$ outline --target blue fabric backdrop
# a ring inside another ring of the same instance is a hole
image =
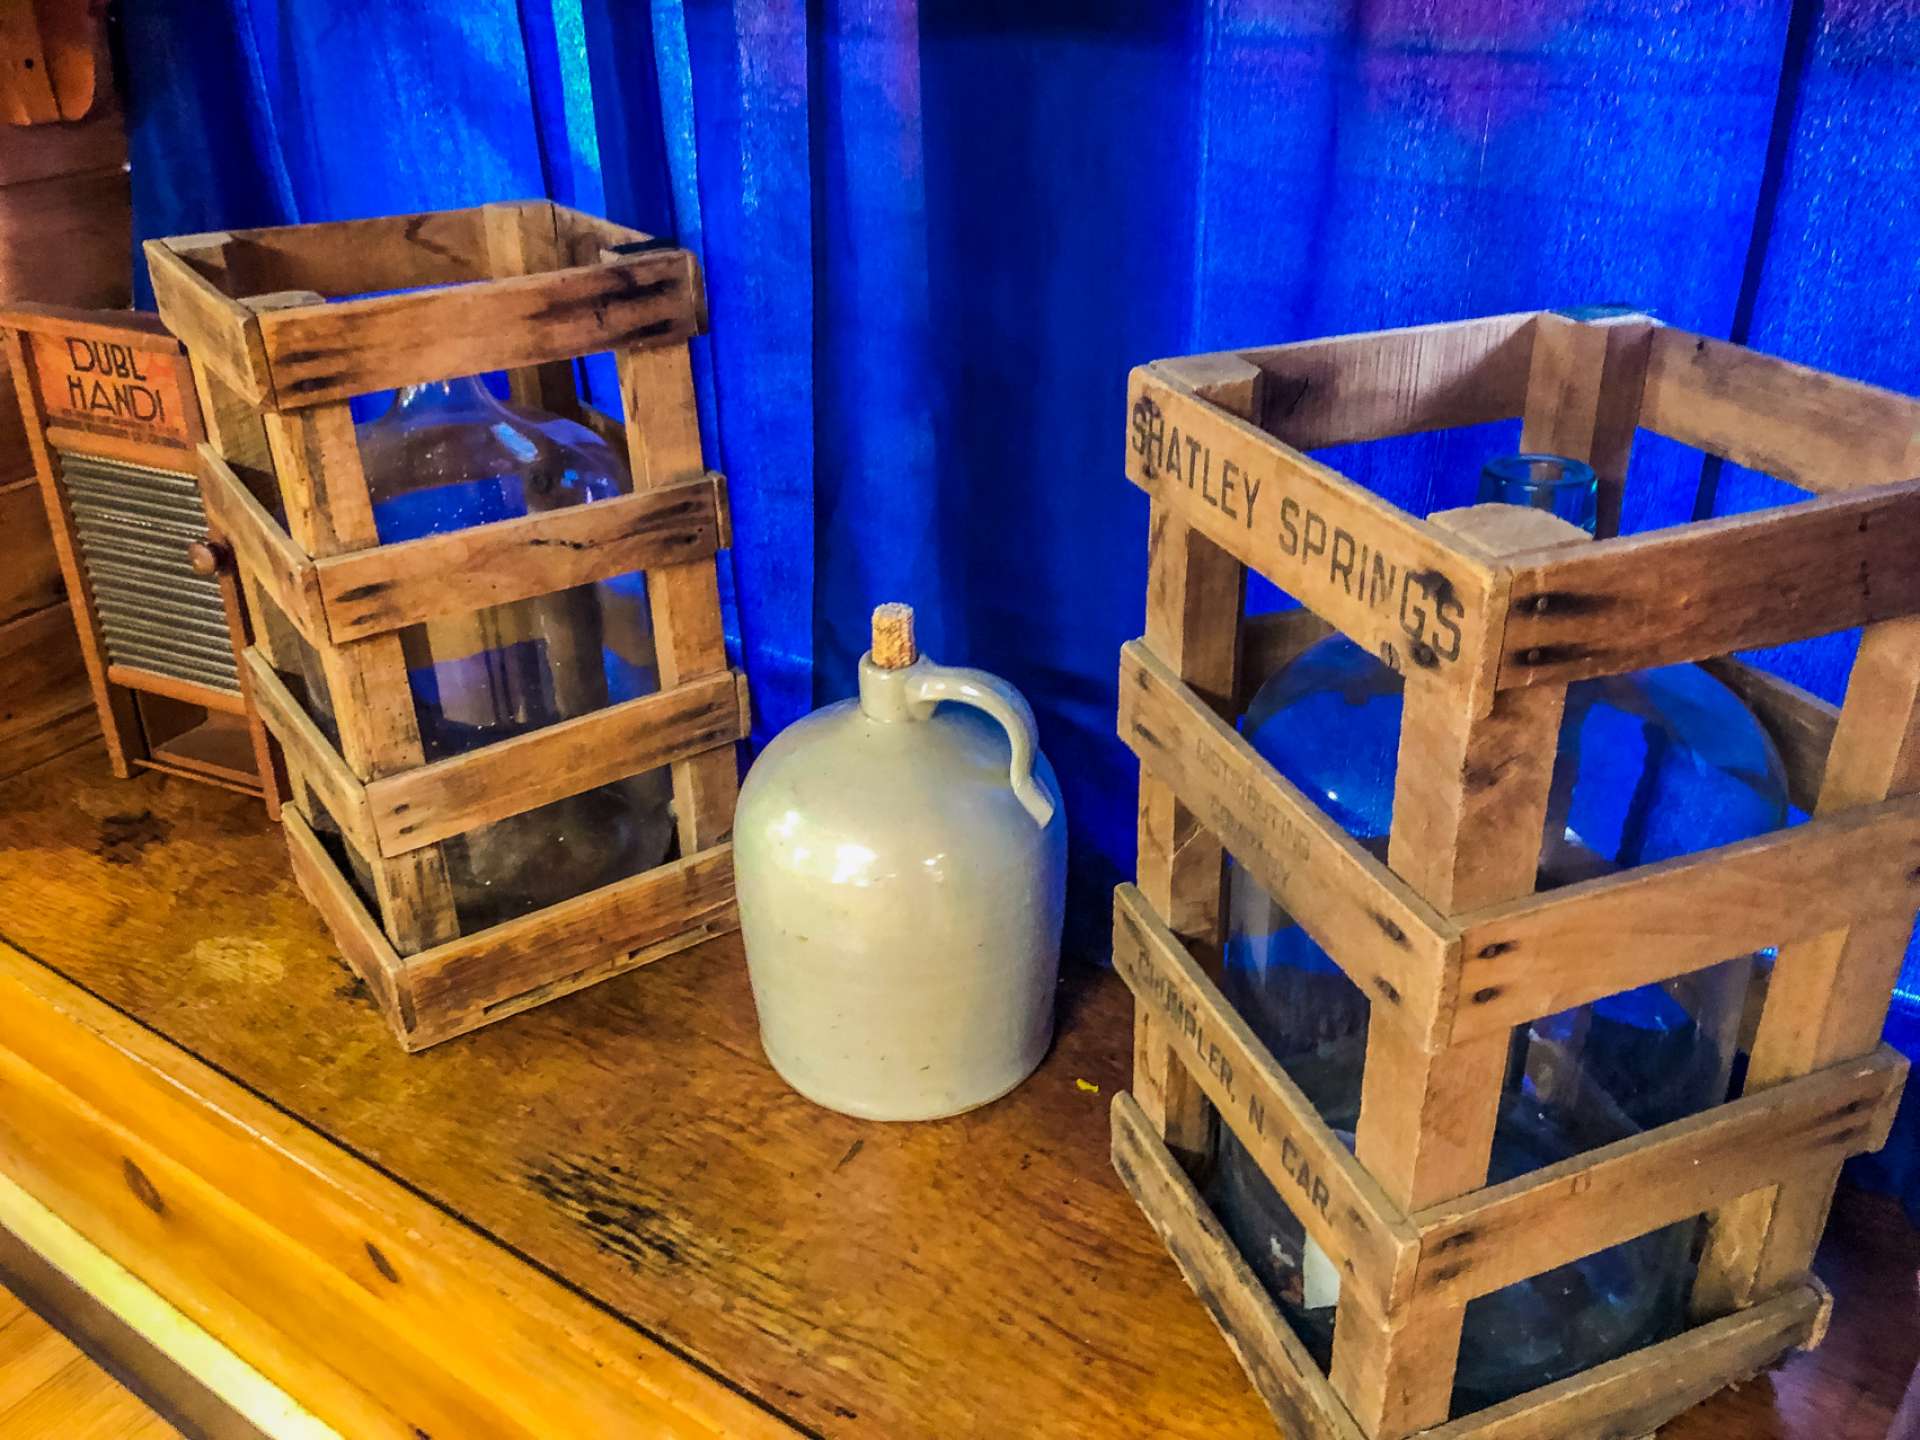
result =
[[[729,626],[754,681],[759,741],[816,703],[849,693],[871,603],[902,598],[920,607],[929,652],[1004,672],[1032,696],[1073,817],[1073,940],[1099,952],[1110,885],[1131,871],[1134,768],[1113,735],[1115,650],[1141,629],[1146,504],[1121,478],[1119,440],[1126,368],[1156,356],[1523,308],[1627,300],[1684,326],[1910,391],[1920,387],[1920,332],[1908,294],[1920,269],[1920,0],[1084,0],[740,0],[473,0],[423,7],[344,0],[126,0],[122,22],[138,231],[147,235],[422,209],[543,193],[682,240],[706,262],[713,326],[695,352],[709,452],[731,477],[736,516]],[[1636,454],[1627,528],[1775,503],[1777,483],[1649,439]],[[1336,462],[1411,508],[1456,502],[1496,435],[1426,436],[1338,456]],[[1766,663],[1837,700],[1855,636],[1769,651]],[[1871,1172],[1920,1202],[1920,1108],[1910,1104],[1900,1143]],[[1920,1039],[1920,965],[1908,966],[1895,1031]]]

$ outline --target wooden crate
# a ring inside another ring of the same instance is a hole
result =
[[[279,787],[265,732],[250,699],[251,685],[240,655],[246,642],[238,585],[230,567],[207,541],[207,524],[195,479],[201,422],[182,347],[152,315],[25,304],[0,312],[0,333],[37,479],[33,531],[46,545],[56,588],[62,584],[111,769],[120,777],[149,769],[261,797],[277,816]]]
[[[1116,894],[1115,965],[1137,995],[1135,1087],[1114,1104],[1114,1162],[1289,1435],[1366,1440],[1635,1436],[1821,1334],[1828,1300],[1807,1272],[1843,1159],[1884,1142],[1907,1067],[1878,1040],[1920,893],[1920,433],[1920,403],[1630,316],[1517,315],[1154,363],[1130,377],[1127,474],[1152,497],[1146,634],[1121,657],[1119,732],[1141,760],[1139,883]],[[1710,662],[1746,696],[1779,739],[1808,822],[1758,839],[1533,895],[1567,682],[1685,660]],[[1772,944],[1781,947],[1739,1099],[1505,1184],[1485,1183],[1512,1027]],[[1613,514],[1639,427],[1816,491],[1803,504],[1599,542],[1541,511],[1487,505],[1415,519],[1301,451],[1518,416],[1523,447],[1589,459]],[[1448,1413],[1465,1305],[1475,1297],[1679,1220],[1711,1216],[1694,1295],[1695,1329],[1576,1377],[1456,1421]],[[1261,759],[1231,723],[1261,679],[1334,627],[1405,675],[1405,701],[1389,851],[1380,861]],[[1223,847],[1332,955],[1372,1001],[1356,1154],[1347,1150],[1223,997],[1215,979],[1223,926]],[[1207,1210],[1189,1175],[1209,1150],[1216,1119],[1232,1128],[1342,1274],[1330,1375],[1320,1372]],[[1838,712],[1726,654],[1864,625],[1845,704]],[[1247,566],[1294,594],[1308,609],[1250,623],[1243,617]]]
[[[174,238],[145,247],[162,316],[187,343],[209,433],[199,455],[210,515],[237,558],[259,630],[245,657],[260,707],[294,783],[284,822],[297,877],[408,1049],[429,1046],[735,928],[729,840],[738,779],[734,743],[747,732],[746,685],[725,658],[714,554],[730,543],[724,482],[702,464],[687,341],[704,327],[703,288],[692,256],[634,231],[539,200],[399,217]],[[509,371],[515,396],[588,423],[631,454],[632,494],[398,544],[379,545],[348,403],[355,395],[497,370]],[[646,569],[662,690],[517,737],[426,764],[399,636],[403,628],[629,573]],[[536,913],[465,936],[458,933],[442,844],[457,834],[662,765],[671,765],[680,858]],[[574,357],[612,350],[627,414],[623,425],[585,409],[575,391]],[[298,699],[301,647],[311,647],[333,697],[341,745],[331,744]],[[319,839],[329,830],[367,865],[377,920]]]

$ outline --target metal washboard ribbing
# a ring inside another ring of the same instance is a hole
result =
[[[79,560],[98,611],[103,638],[110,662],[238,694],[234,656],[218,580],[192,572],[186,547],[206,537],[207,524],[196,482],[190,475],[64,450],[55,452],[72,515]]]

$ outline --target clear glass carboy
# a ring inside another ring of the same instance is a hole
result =
[[[644,575],[632,574],[412,626],[400,635],[427,762],[537,730],[659,689]],[[611,498],[632,490],[628,469],[610,445],[584,426],[556,414],[500,403],[479,376],[403,388],[385,413],[356,429],[380,542],[389,544]],[[444,844],[460,930],[465,934],[554,903],[659,864],[673,835],[668,776],[658,770],[581,793],[466,833]],[[326,710],[325,690],[310,679],[309,690]]]
[[[1702,668],[1682,665],[1578,682],[1569,688],[1540,867],[1541,889],[1745,839],[1783,825],[1788,812],[1784,772],[1773,743],[1744,703]],[[1649,985],[1517,1029],[1494,1144],[1489,1181],[1497,1183],[1696,1112],[1725,1099],[1752,957],[1742,957],[1665,985]],[[1691,1267],[1692,1222],[1655,1232],[1482,1297],[1468,1306],[1454,1397],[1455,1414],[1469,1412],[1659,1340],[1679,1323]],[[1391,821],[1402,691],[1397,675],[1337,634],[1312,646],[1260,688],[1241,725],[1262,756],[1383,858]],[[1369,1002],[1334,963],[1239,866],[1231,866],[1225,989],[1236,1008],[1350,1146],[1358,1116]],[[1224,1126],[1207,1186],[1218,1214],[1251,1265],[1324,1365],[1329,1354],[1339,1275]],[[1488,462],[1479,499],[1543,507],[1591,531],[1597,495],[1593,471],[1578,460],[1522,454]]]

